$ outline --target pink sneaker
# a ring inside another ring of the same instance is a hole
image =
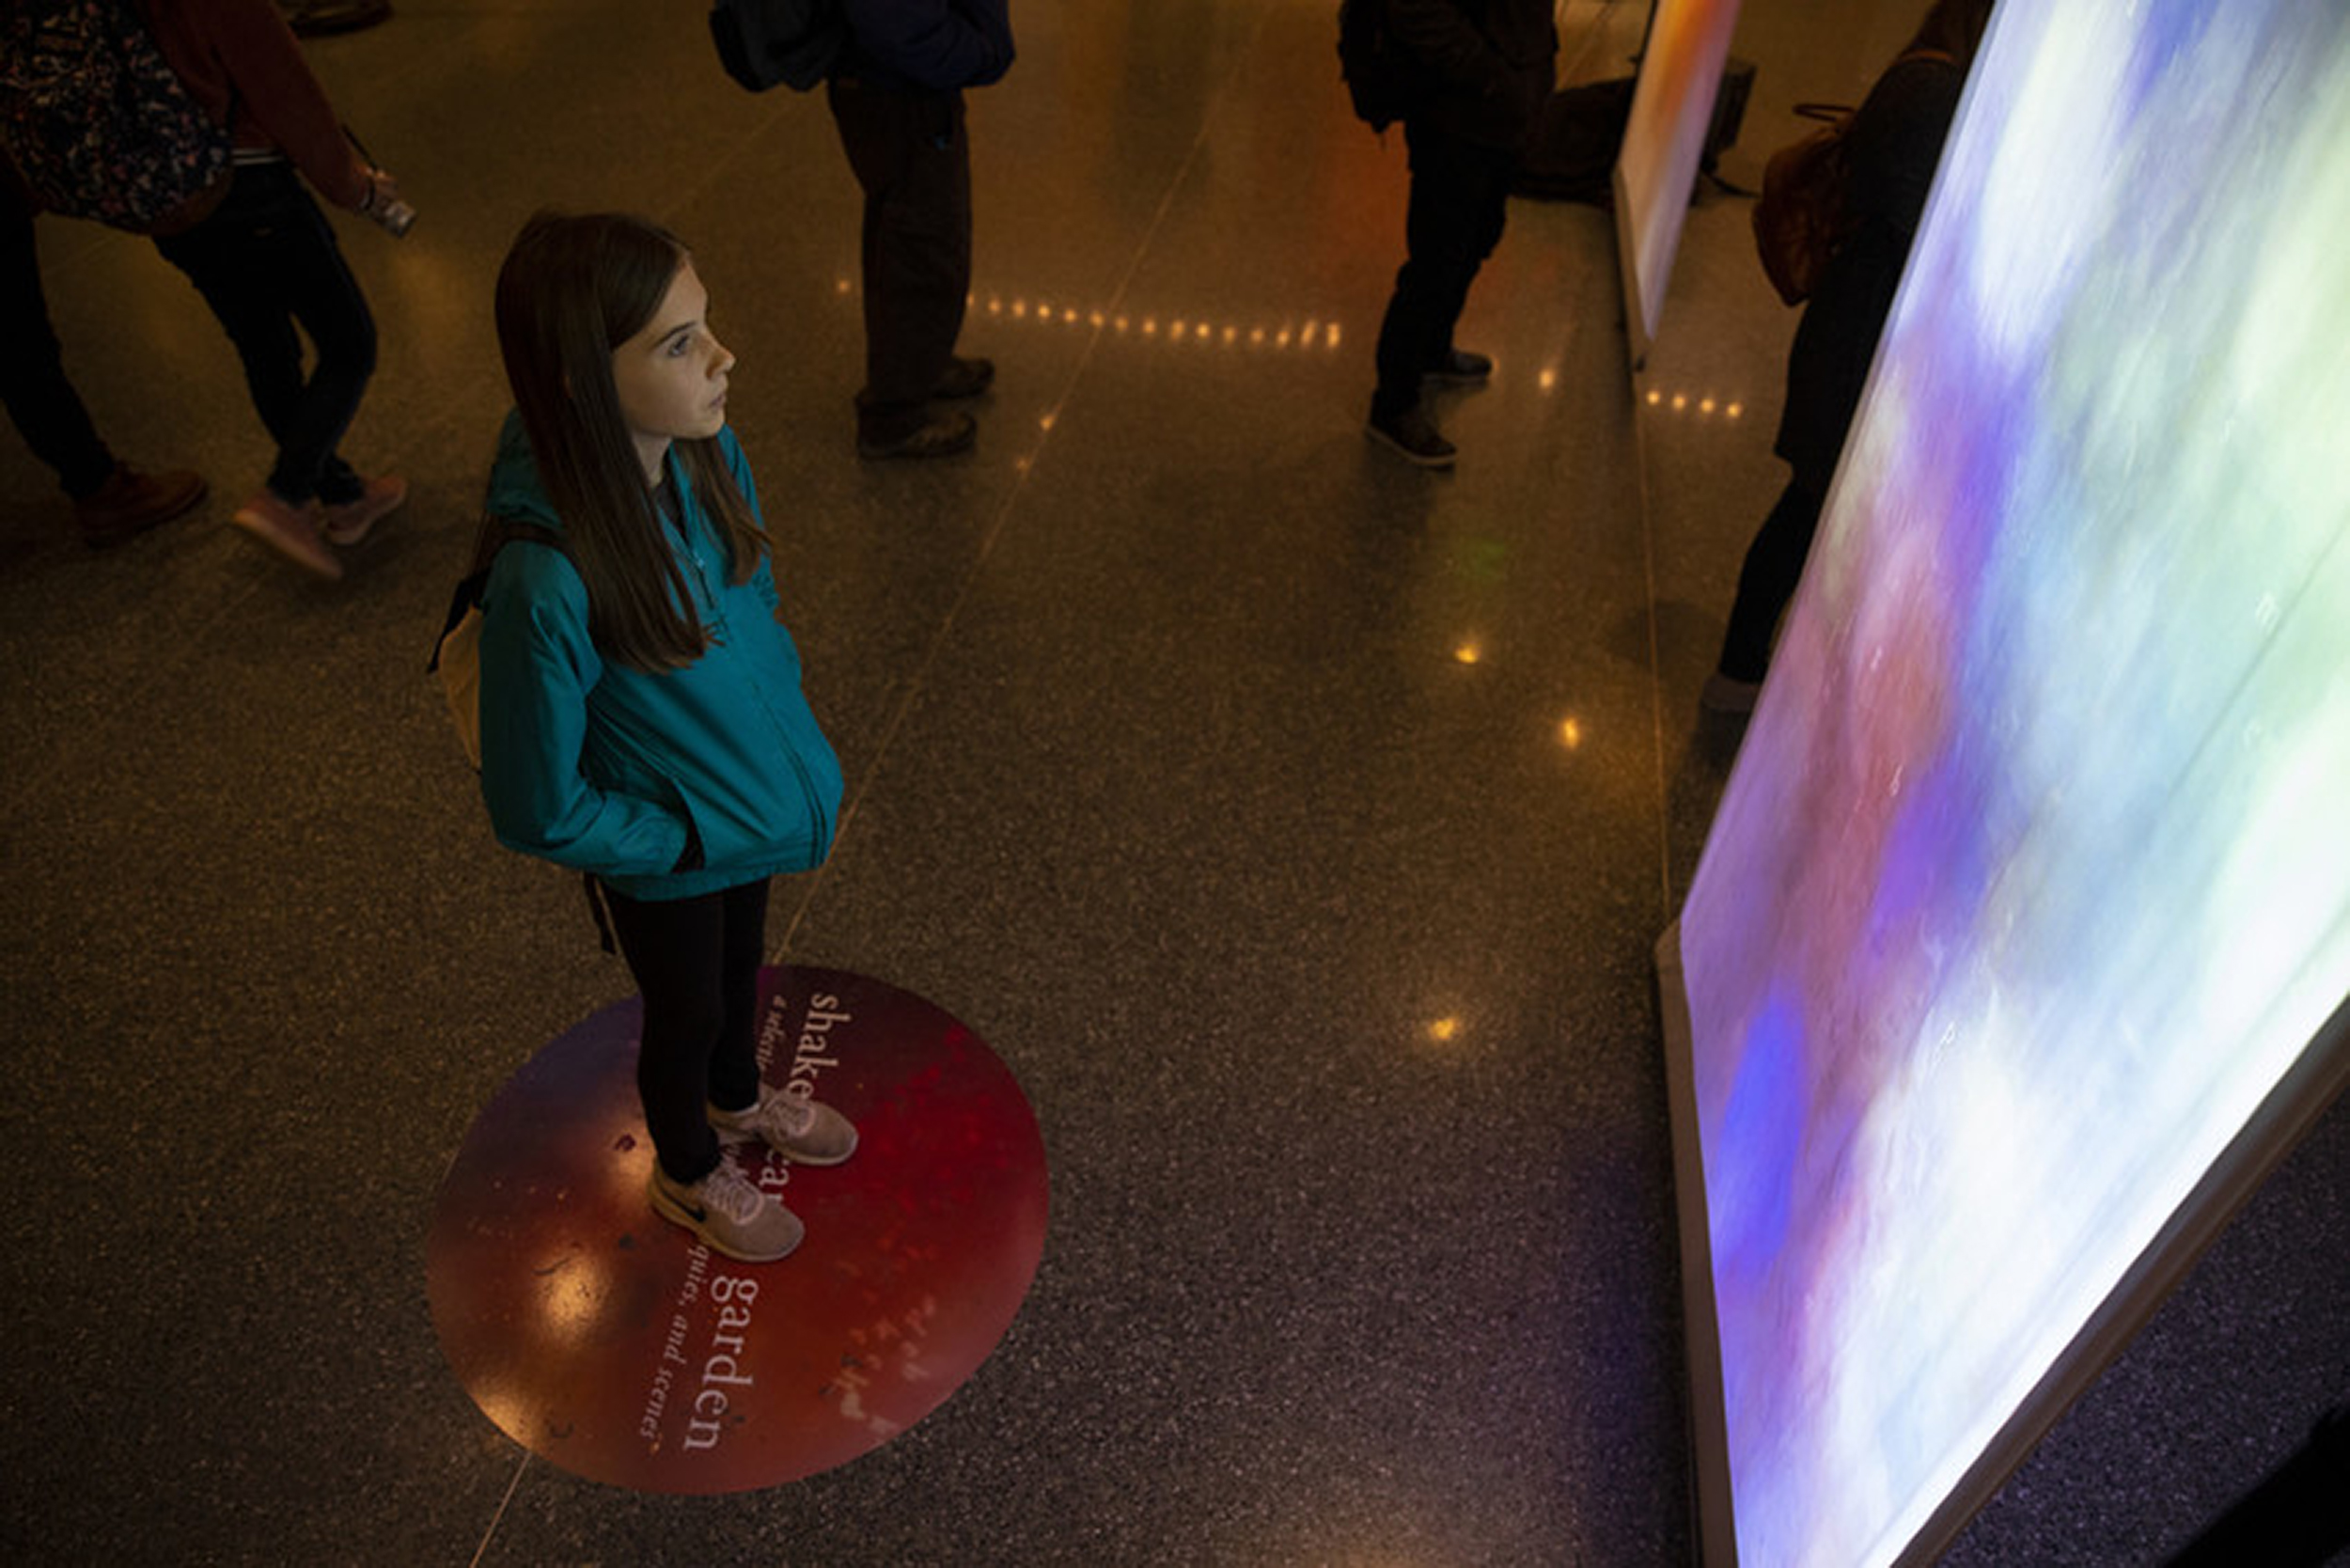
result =
[[[763,1085],[760,1099],[749,1107],[731,1112],[711,1104],[707,1116],[724,1145],[757,1139],[798,1165],[834,1166],[848,1160],[859,1141],[855,1127],[833,1107]]]
[[[691,1185],[674,1182],[655,1161],[649,1179],[649,1201],[657,1215],[690,1231],[715,1250],[748,1262],[773,1262],[790,1254],[805,1237],[805,1224],[798,1216],[760,1188],[723,1155],[717,1168]]]
[[[377,522],[405,503],[408,488],[405,480],[393,475],[366,479],[362,494],[352,501],[322,507],[322,534],[332,544],[348,547],[363,541]]]
[[[343,567],[321,538],[315,503],[296,508],[264,488],[237,508],[230,521],[267,546],[321,577],[337,581],[344,575]]]

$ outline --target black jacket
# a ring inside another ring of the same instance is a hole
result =
[[[1806,488],[1824,494],[1834,472],[1901,279],[1964,85],[1964,74],[1949,61],[1905,58],[1889,68],[1872,89],[1853,119],[1846,140],[1849,168],[1844,209],[1856,227],[1825,268],[1808,303],[1791,348],[1786,396],[1775,447]]]
[[[1404,118],[1482,145],[1517,149],[1525,145],[1552,86],[1557,41],[1553,0],[1386,0],[1389,33],[1415,57],[1425,75],[1426,96]]]
[[[845,0],[844,10],[852,30],[851,42],[835,72],[880,86],[949,91],[991,84],[1006,74],[1015,53],[1007,0]]]

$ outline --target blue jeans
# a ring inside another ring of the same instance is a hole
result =
[[[323,214],[290,164],[240,165],[227,197],[213,212],[188,232],[155,240],[158,250],[191,279],[225,329],[242,359],[254,407],[278,447],[267,486],[282,500],[298,506],[315,497],[333,506],[357,498],[365,482],[336,452],[361,401],[376,363],[376,332],[368,307]],[[303,335],[314,352],[315,363],[305,375]]]

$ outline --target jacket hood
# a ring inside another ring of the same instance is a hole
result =
[[[485,494],[485,510],[489,513],[560,530],[562,525],[544,491],[518,411],[509,411],[501,428]]]

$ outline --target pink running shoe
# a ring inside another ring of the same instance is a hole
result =
[[[296,508],[264,488],[237,508],[230,522],[276,552],[323,578],[338,581],[344,573],[342,565],[327,546],[320,529],[315,503]]]
[[[393,475],[366,479],[362,494],[352,501],[322,507],[322,533],[334,545],[349,547],[363,541],[377,522],[404,504],[408,488],[405,480]]]

